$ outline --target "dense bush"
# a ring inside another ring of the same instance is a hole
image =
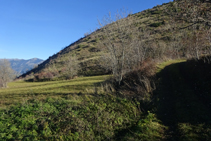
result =
[[[125,96],[129,98],[136,98],[139,100],[143,100],[146,102],[147,97],[148,99],[153,95],[151,95],[153,91],[155,88],[154,82],[155,78],[156,64],[152,59],[148,59],[143,62],[139,64],[141,65],[132,71],[124,75],[121,85],[118,89],[120,89],[117,91],[120,91]]]
[[[42,72],[37,74],[36,74],[34,78],[34,81],[48,81],[52,79],[53,79],[54,75],[52,72]]]

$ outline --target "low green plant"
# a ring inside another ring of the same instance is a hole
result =
[[[178,125],[178,129],[181,136],[180,139],[183,140],[188,140],[186,141],[193,140],[210,140],[210,137],[207,135],[210,135],[211,130],[209,126],[209,128],[204,124],[190,125],[192,124],[186,123],[179,123]]]
[[[164,133],[167,128],[163,125],[162,125],[160,120],[157,119],[156,115],[148,111],[148,114],[142,118],[138,121],[137,125],[132,128],[125,137],[125,140],[140,140],[149,141],[156,140],[160,140],[164,139]]]
[[[86,95],[82,99],[80,103],[76,100],[56,99],[48,98],[42,101],[32,100],[20,105],[12,107],[7,110],[1,110],[0,113],[0,138],[3,140],[105,140],[120,137],[119,132],[120,131],[128,128],[138,121],[140,112],[136,107],[136,105],[134,102],[119,98],[111,96],[106,96],[90,97]]]

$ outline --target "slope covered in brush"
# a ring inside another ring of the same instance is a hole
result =
[[[146,52],[144,58],[144,59],[151,58],[155,59],[172,58],[199,58],[200,55],[205,54],[210,54],[211,33],[209,29],[211,25],[210,18],[210,9],[211,5],[209,1],[183,0],[176,0],[178,1],[171,2],[156,6],[151,9],[145,10],[141,12],[133,14],[129,14],[126,18],[118,20],[121,23],[126,19],[130,18],[130,23],[126,25],[132,33],[126,36],[134,41],[133,45],[138,41],[138,46]],[[64,79],[63,75],[66,71],[65,64],[70,56],[75,56],[78,58],[81,68],[78,75],[96,75],[108,73],[109,69],[101,62],[101,57],[108,52],[105,42],[107,42],[108,37],[103,30],[107,27],[112,27],[114,24],[109,24],[101,28],[71,44],[62,50],[50,57],[36,68],[22,75],[21,77],[27,79],[35,79],[33,78],[40,75],[43,77],[50,77],[56,79]],[[118,41],[120,37],[120,33],[113,28],[112,40]]]

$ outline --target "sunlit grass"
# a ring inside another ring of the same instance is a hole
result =
[[[188,60],[182,59],[179,59],[175,60],[169,60],[161,63],[157,65],[157,73],[158,73],[166,67],[166,66],[177,63],[185,62]]]
[[[108,76],[109,75],[105,75],[103,76],[82,77],[76,78],[78,79],[66,80],[57,81],[39,82],[28,82],[20,81],[12,82],[8,84],[8,88],[2,89],[0,89],[0,108],[3,108],[8,106],[13,105],[18,102],[22,102],[27,100],[28,99],[32,98],[43,99],[47,97],[60,97],[66,95],[76,94],[81,92],[82,93],[87,93],[88,90],[92,89],[97,86],[99,86],[99,83],[104,81]]]

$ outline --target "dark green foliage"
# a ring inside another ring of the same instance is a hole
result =
[[[163,12],[161,10],[157,10],[155,11],[151,11],[151,14],[161,14]]]
[[[93,47],[89,49],[89,52],[97,52],[102,51],[100,49]]]
[[[49,98],[42,102],[34,100],[29,101],[25,104],[13,107],[7,110],[0,111],[0,138],[3,140],[57,140],[55,139],[64,140],[105,140],[111,138],[115,138],[119,131],[126,129],[131,126],[138,121],[140,113],[133,102],[123,99],[113,97],[105,96],[99,96],[96,98],[84,97],[82,100],[83,102],[79,104],[76,102],[70,101],[63,99],[53,99]]]
[[[155,115],[155,114],[148,112],[148,114],[146,116],[139,120],[139,121],[136,126],[134,126],[131,130],[131,132],[127,133],[126,137],[125,135],[125,140],[138,140],[136,139],[147,141],[157,140],[161,140],[164,139],[164,132],[166,127],[162,125],[160,121],[159,121]]]
[[[96,43],[99,41],[99,38],[97,38],[91,41],[89,42]]]
[[[151,27],[158,27],[162,25],[164,23],[162,22],[158,22],[150,24]]]

